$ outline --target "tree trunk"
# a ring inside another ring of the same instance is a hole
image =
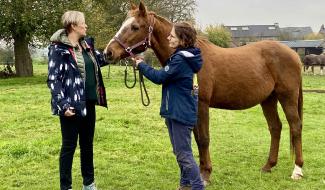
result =
[[[33,76],[33,69],[31,56],[29,51],[28,46],[29,41],[27,40],[26,35],[19,35],[14,37],[14,44],[15,64],[16,76],[21,77]]]

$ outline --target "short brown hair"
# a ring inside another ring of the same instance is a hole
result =
[[[175,33],[178,39],[180,40],[179,47],[183,48],[194,47],[194,46],[196,42],[196,37],[197,33],[194,27],[192,27],[189,23],[185,22],[181,22],[179,23],[175,23],[174,25]]]

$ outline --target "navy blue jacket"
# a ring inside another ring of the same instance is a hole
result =
[[[60,41],[53,41],[49,47],[49,51],[48,56],[49,59],[47,84],[50,89],[52,95],[51,100],[52,113],[55,115],[64,115],[67,108],[71,107],[75,108],[76,115],[85,116],[87,113],[86,107],[85,86],[85,82],[77,66],[72,47],[68,44]],[[97,88],[97,97],[98,99],[97,104],[102,106],[107,107],[106,94],[104,86],[100,69],[100,65],[105,65],[102,55],[94,49],[93,40],[92,38],[86,38],[85,41],[87,45],[86,50],[90,56],[93,56],[95,61],[96,61],[95,65],[97,66],[95,74],[96,74]],[[63,35],[62,31],[58,36]]]
[[[196,48],[187,48],[185,49],[177,49],[173,55],[169,58],[165,67],[159,70],[156,70],[151,67],[143,62],[139,63],[138,68],[148,79],[157,84],[162,84],[162,96],[160,114],[162,117],[176,120],[184,124],[189,125],[195,125],[197,121],[197,96],[193,92],[193,74],[198,72],[202,66],[202,60],[201,56],[200,49]]]

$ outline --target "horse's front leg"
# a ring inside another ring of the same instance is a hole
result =
[[[210,182],[210,175],[212,171],[212,167],[211,162],[209,150],[209,144],[210,140],[209,135],[209,105],[201,101],[199,101],[198,108],[198,121],[197,125],[194,129],[194,134],[199,151],[200,163],[200,170],[203,181],[205,186]]]

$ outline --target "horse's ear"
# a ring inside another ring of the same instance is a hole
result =
[[[139,6],[139,11],[140,15],[145,17],[147,15],[147,11],[145,6],[143,2],[141,0]]]
[[[130,6],[131,10],[133,10],[137,9],[137,6],[131,1],[133,0],[130,0]]]

